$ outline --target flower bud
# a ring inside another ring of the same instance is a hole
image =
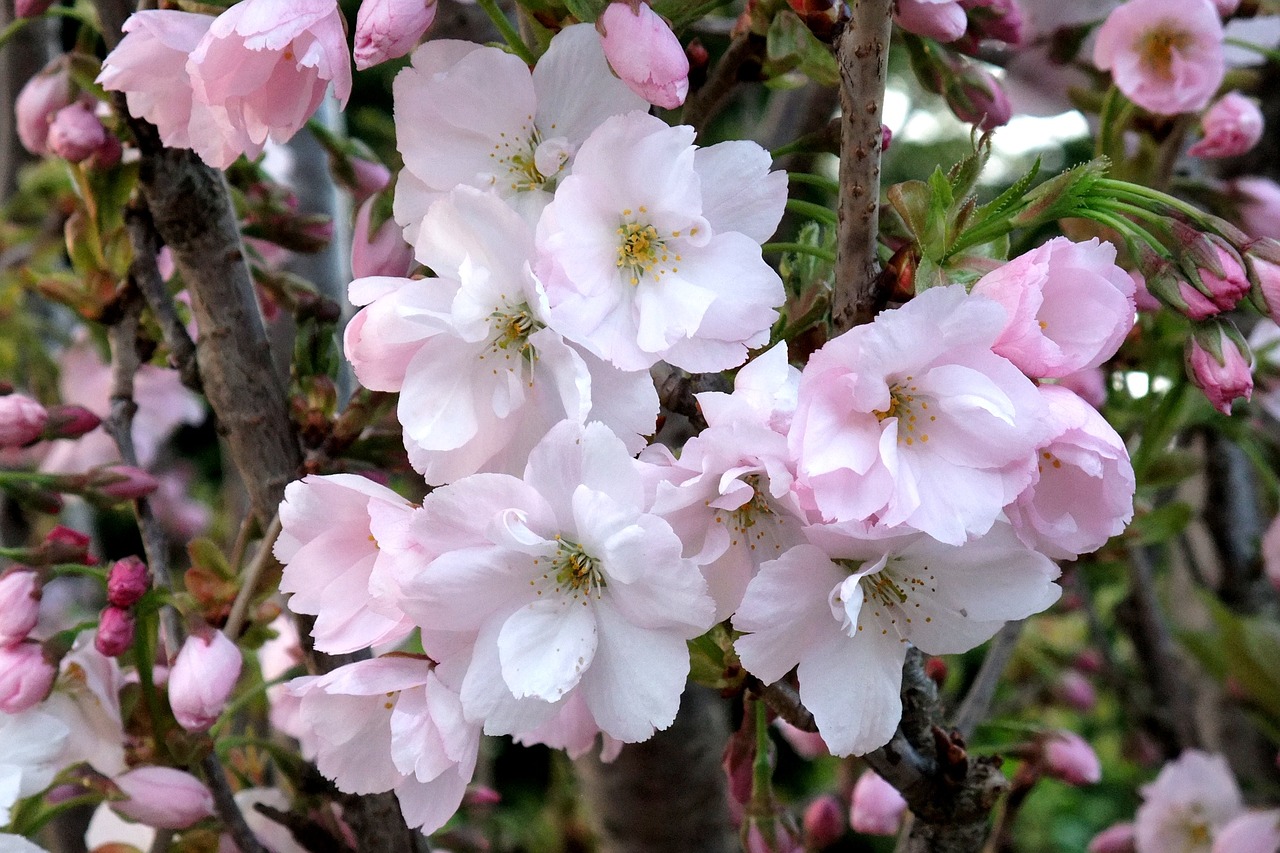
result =
[[[177,830],[189,827],[200,820],[213,815],[214,800],[211,793],[203,783],[189,773],[169,767],[148,766],[134,769],[114,778],[114,782],[129,799],[109,802],[111,808],[126,818],[159,829]]]
[[[1049,734],[1041,740],[1041,762],[1047,774],[1052,777],[1071,785],[1078,786],[1098,783],[1101,778],[1101,764],[1093,748],[1079,736],[1070,731],[1057,731]]]
[[[0,576],[0,647],[11,647],[25,640],[37,624],[41,587],[37,574],[32,570],[21,568],[9,570]]]
[[[147,472],[132,466],[114,465],[95,469],[89,487],[104,497],[117,500],[133,500],[143,497],[155,491],[159,485],[158,481]]]
[[[840,800],[835,795],[826,795],[815,800],[806,808],[802,820],[802,828],[807,849],[818,850],[834,844],[841,838],[845,830],[843,810]]]
[[[66,62],[61,58],[52,62],[27,82],[19,93],[14,104],[17,132],[22,145],[32,154],[42,156],[48,152],[47,141],[50,123],[54,115],[72,102],[71,82]]]
[[[437,10],[436,0],[363,0],[358,10],[354,40],[354,58],[356,69],[362,70],[409,53],[415,46],[434,21]]]
[[[905,800],[896,788],[872,771],[867,770],[859,777],[853,791],[849,823],[856,832],[877,835],[895,835],[899,830],[907,805]]]
[[[130,611],[116,606],[107,606],[100,614],[99,624],[95,637],[95,647],[103,656],[114,657],[123,654],[131,647],[135,636],[136,624],[134,617]]]
[[[203,731],[212,726],[222,712],[240,674],[242,659],[239,648],[220,631],[207,630],[204,635],[194,634],[187,639],[179,653],[170,673],[168,685],[168,693],[172,709],[179,724],[189,731]]]
[[[1232,401],[1237,398],[1250,399],[1253,390],[1251,353],[1247,344],[1232,324],[1220,320],[1196,326],[1185,347],[1185,362],[1188,378],[1202,390],[1214,408],[1226,415],[1230,415]]]
[[[23,642],[14,646],[0,649],[0,711],[11,714],[19,713],[36,705],[48,695],[57,673],[57,668],[45,658],[41,645],[34,642]]]
[[[64,107],[55,114],[49,128],[47,143],[49,150],[54,154],[73,163],[78,163],[88,158],[105,144],[107,132],[101,122],[88,106],[82,103],[77,102]]]
[[[376,199],[370,198],[360,208],[355,219],[353,239],[351,250],[351,262],[353,277],[384,276],[402,277],[407,274],[414,260],[414,249],[404,240],[402,228],[392,219],[387,219],[371,236],[369,225]]]
[[[35,441],[40,438],[49,419],[49,413],[40,403],[24,395],[15,393],[0,397],[0,447],[7,448],[22,447]]]
[[[1133,823],[1118,823],[1101,832],[1090,841],[1086,853],[1132,853],[1136,850],[1135,827]]]
[[[59,439],[73,439],[78,438],[97,428],[101,423],[101,418],[84,407],[77,405],[55,405],[48,408],[49,418],[44,430],[44,438],[48,440]]]
[[[1199,157],[1218,158],[1237,156],[1251,150],[1263,136],[1264,120],[1260,109],[1255,102],[1233,90],[1225,95],[1209,108],[1202,118],[1203,137],[1188,149],[1188,154]]]
[[[612,69],[631,90],[653,104],[668,109],[681,106],[688,92],[689,61],[679,41],[664,20],[645,3],[638,0],[622,0],[607,6],[596,24],[601,34],[603,50]]]
[[[108,572],[107,585],[107,595],[109,603],[120,608],[126,608],[132,606],[146,593],[150,586],[150,574],[147,566],[137,556],[129,556],[114,563]]]

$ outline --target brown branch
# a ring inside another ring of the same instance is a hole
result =
[[[870,321],[874,315],[876,281],[879,269],[877,256],[880,165],[882,141],[881,121],[891,29],[892,0],[860,0],[854,7],[851,20],[839,38],[837,55],[841,76],[840,99],[842,114],[841,152],[840,157],[836,282],[833,297],[833,320],[839,332]]]

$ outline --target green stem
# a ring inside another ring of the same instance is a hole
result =
[[[830,225],[836,225],[838,218],[836,212],[825,206],[797,199],[788,199],[786,203],[786,209],[793,212]]]
[[[810,255],[831,263],[835,263],[836,257],[833,251],[801,243],[789,242],[773,242],[763,244],[761,248],[763,253],[778,254],[788,252]]]
[[[513,53],[528,65],[532,66],[536,63],[537,59],[521,37],[517,29],[499,8],[495,0],[477,0],[478,4],[489,17],[501,34]]]

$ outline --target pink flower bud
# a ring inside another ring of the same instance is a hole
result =
[[[88,158],[106,143],[106,131],[100,120],[85,104],[77,102],[63,108],[56,113],[50,125],[47,142],[50,151],[56,155],[73,163],[78,163]]]
[[[1098,783],[1101,778],[1101,767],[1099,759],[1091,746],[1076,734],[1068,731],[1057,731],[1050,734],[1041,740],[1043,766],[1047,774],[1068,784],[1078,786]]]
[[[414,249],[403,239],[403,229],[392,219],[387,219],[371,236],[369,226],[375,199],[371,198],[362,204],[356,216],[351,251],[351,262],[353,277],[384,276],[404,277],[409,272],[414,259]]]
[[[143,497],[155,491],[159,485],[158,481],[145,471],[132,466],[114,465],[96,469],[91,483],[97,492],[106,497],[118,500],[132,500]]]
[[[802,827],[807,849],[818,850],[831,845],[840,839],[845,830],[843,808],[839,799],[833,795],[826,795],[810,803],[803,814]]]
[[[1081,673],[1073,669],[1063,672],[1055,688],[1055,693],[1065,704],[1077,710],[1086,712],[1092,710],[1097,702],[1097,696],[1092,682]]]
[[[434,21],[437,9],[436,0],[363,0],[358,11],[354,40],[354,57],[356,68],[362,70],[409,53],[415,46]]]
[[[41,588],[36,572],[26,569],[11,569],[0,576],[0,647],[11,647],[26,639],[37,623]]]
[[[1196,326],[1185,347],[1185,362],[1188,378],[1202,390],[1214,408],[1226,415],[1230,415],[1232,401],[1237,398],[1250,399],[1253,390],[1252,371],[1252,357],[1248,346],[1233,325],[1223,320]]]
[[[665,21],[646,4],[637,0],[610,3],[596,22],[602,36],[602,46],[610,66],[627,87],[651,103],[668,110],[682,105],[688,92],[689,61],[679,41]]]
[[[179,724],[189,731],[203,731],[212,726],[222,712],[240,674],[242,659],[239,648],[220,631],[207,631],[204,636],[192,635],[184,644],[170,672],[168,690],[171,707]]]
[[[18,135],[23,146],[32,154],[41,156],[48,152],[47,141],[50,123],[54,115],[72,102],[71,82],[65,60],[57,59],[28,81],[17,96],[14,107]]]
[[[101,423],[101,418],[83,406],[75,405],[55,405],[48,408],[49,418],[45,428],[45,438],[50,439],[73,439],[78,438],[97,428]]]
[[[0,447],[7,448],[22,447],[35,441],[40,438],[49,419],[49,413],[40,403],[24,395],[15,393],[0,397]]]
[[[1203,137],[1187,150],[1192,157],[1219,158],[1237,156],[1251,150],[1261,138],[1264,130],[1264,119],[1260,109],[1255,102],[1235,91],[1226,94],[1210,107],[1202,119]]]
[[[158,829],[178,830],[187,828],[202,819],[213,815],[214,800],[211,793],[203,783],[189,773],[169,767],[147,766],[128,771],[112,780],[129,799],[109,802],[112,809],[125,817]]]
[[[1136,850],[1135,843],[1135,828],[1133,823],[1118,823],[1101,832],[1092,839],[1087,849],[1087,853],[1132,853]]]
[[[108,606],[100,614],[99,624],[95,637],[95,648],[103,655],[109,657],[119,656],[129,650],[135,637],[136,625],[134,617],[130,611],[114,606]]]
[[[849,823],[856,832],[877,835],[895,835],[899,830],[907,805],[905,800],[896,788],[872,771],[865,771],[858,779],[853,791]]]
[[[47,696],[58,671],[45,657],[41,645],[34,642],[24,642],[11,647],[0,648],[0,711],[11,714],[19,713],[36,705]]]
[[[107,581],[107,600],[116,607],[125,608],[132,606],[146,593],[150,586],[150,574],[147,566],[137,556],[129,556],[114,563],[109,571]]]
[[[53,5],[54,0],[15,0],[14,5],[14,13],[17,18],[29,18],[41,15]]]

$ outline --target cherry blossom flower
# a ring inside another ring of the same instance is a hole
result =
[[[882,539],[862,539],[868,531],[855,525],[816,526],[807,531],[813,544],[800,545],[761,567],[733,618],[733,627],[746,633],[734,645],[745,668],[768,684],[778,680],[796,665],[801,701],[811,712],[833,755],[865,754],[889,741],[901,718],[900,673],[909,643],[932,655],[964,652],[991,637],[1007,620],[1023,618],[1048,607],[1059,597],[1058,569],[1048,558],[1023,547],[1007,524],[1000,523],[985,536],[957,548],[918,534]]]
[[[1022,542],[1055,559],[1071,559],[1101,547],[1111,537],[1119,534],[1132,518],[1135,477],[1123,440],[1097,410],[1066,388],[1050,385],[1038,388],[1048,408],[1053,427],[1050,439],[1037,450],[1037,468],[1031,484],[1004,510]]]
[[[417,245],[423,219],[432,202],[462,184],[491,189],[535,221],[583,140],[607,117],[648,106],[609,71],[598,35],[588,23],[565,28],[557,34],[531,74],[524,61],[499,49],[453,40],[430,40],[414,52],[411,66],[398,74],[393,87],[398,146],[404,161],[395,194],[395,218],[405,229],[405,240]]]
[[[1144,801],[1137,811],[1135,819],[1136,848],[1143,853],[1174,851],[1181,853],[1210,853],[1215,833],[1244,810],[1241,794],[1225,760],[1220,756],[1196,750],[1186,750],[1177,759],[1166,764],[1154,781],[1139,789]]]
[[[440,828],[456,811],[474,771],[479,745],[479,727],[465,720],[458,696],[441,682],[429,660],[411,656],[386,656],[343,666],[323,676],[305,676],[289,683],[290,690],[301,699],[300,720],[306,731],[302,739],[304,756],[315,761],[318,769],[346,793],[365,794],[394,790],[407,824],[428,833]]]
[[[188,57],[186,67],[195,100],[211,108],[192,111],[191,140],[201,158],[214,167],[225,168],[241,153],[257,157],[269,137],[276,142],[287,142],[315,111],[332,81],[336,98],[344,106],[351,92],[351,70],[342,15],[335,0],[291,0],[285,5],[276,0],[241,0],[217,17]]]
[[[610,66],[630,89],[652,104],[668,109],[674,109],[682,104],[688,91],[689,62],[684,50],[668,25],[647,3],[624,0],[608,4],[598,20],[597,27],[601,32],[602,46]]]
[[[685,642],[711,627],[715,608],[694,562],[681,558],[682,544],[668,523],[647,511],[640,464],[604,425],[561,422],[533,450],[523,480],[499,474],[477,474],[437,489],[425,498],[415,536],[442,555],[401,582],[405,610],[421,625],[468,638],[469,654],[437,648],[424,635],[423,649],[442,664],[442,680],[458,684],[468,719],[484,720],[486,733],[526,733],[548,722],[558,711],[557,704],[579,693],[598,729],[621,741],[636,742],[673,723],[690,664]]]
[[[552,327],[623,370],[645,370],[661,359],[693,371],[723,370],[743,363],[748,349],[764,344],[784,297],[780,278],[762,259],[759,245],[775,230],[786,202],[786,174],[769,172],[770,157],[754,143],[736,140],[700,149],[693,146],[693,127],[672,127],[642,111],[608,119],[581,145],[571,170],[537,225],[537,244],[547,261],[539,269],[547,288]]]
[[[1220,98],[1205,114],[1202,119],[1203,137],[1189,148],[1187,153],[1193,156],[1214,158],[1238,156],[1252,149],[1262,137],[1264,126],[1264,118],[1256,102],[1233,90]]]
[[[481,471],[516,474],[522,471],[534,444],[560,419],[604,421],[637,453],[644,445],[643,435],[654,432],[658,407],[656,393],[648,373],[624,373],[565,341],[547,322],[546,298],[529,268],[534,252],[532,232],[520,217],[492,194],[462,186],[433,206],[425,218],[418,257],[442,278],[420,280],[377,278],[358,280],[351,285],[351,301],[367,305],[346,329],[346,350],[361,381],[370,388],[400,392],[398,412],[411,462],[433,485]]]
[[[62,765],[61,752],[69,734],[68,726],[56,717],[37,709],[31,709],[16,714],[0,713],[0,827],[10,822],[10,810],[18,799],[30,796],[46,788]]]
[[[1111,71],[1116,86],[1133,102],[1156,114],[1175,114],[1202,110],[1216,93],[1225,73],[1222,24],[1217,11],[1209,0],[1184,0],[1175,4],[1165,0],[1130,0],[1111,12],[1098,31],[1094,51],[1094,62],[1101,69]]]
[[[992,347],[996,353],[1009,359],[1029,376],[1038,378],[1059,377],[1089,367],[1096,367],[1114,355],[1133,325],[1135,314],[1135,281],[1115,263],[1115,247],[1096,238],[1078,244],[1059,236],[989,272],[973,286],[972,293],[998,301],[1008,312],[1008,323]]]
[[[1030,483],[1034,469],[1033,451],[1048,437],[1047,410],[1034,385],[1012,364],[989,349],[1005,326],[1006,314],[998,304],[954,286],[929,289],[898,309],[882,312],[872,324],[860,326],[832,340],[814,354],[802,372],[796,412],[788,442],[798,461],[798,489],[827,520],[873,521],[883,527],[914,528],[955,546],[988,530],[1002,509]]]
[[[388,557],[374,531],[375,523],[394,524],[397,518],[409,515],[411,505],[393,491],[366,478],[348,473],[309,477],[288,484],[279,510],[282,530],[274,546],[274,554],[284,566],[280,588],[291,595],[288,605],[293,612],[317,615],[312,632],[317,650],[332,654],[348,653],[375,644],[400,641],[412,630],[412,624],[396,609],[392,595],[374,593],[378,587],[373,578]]]

